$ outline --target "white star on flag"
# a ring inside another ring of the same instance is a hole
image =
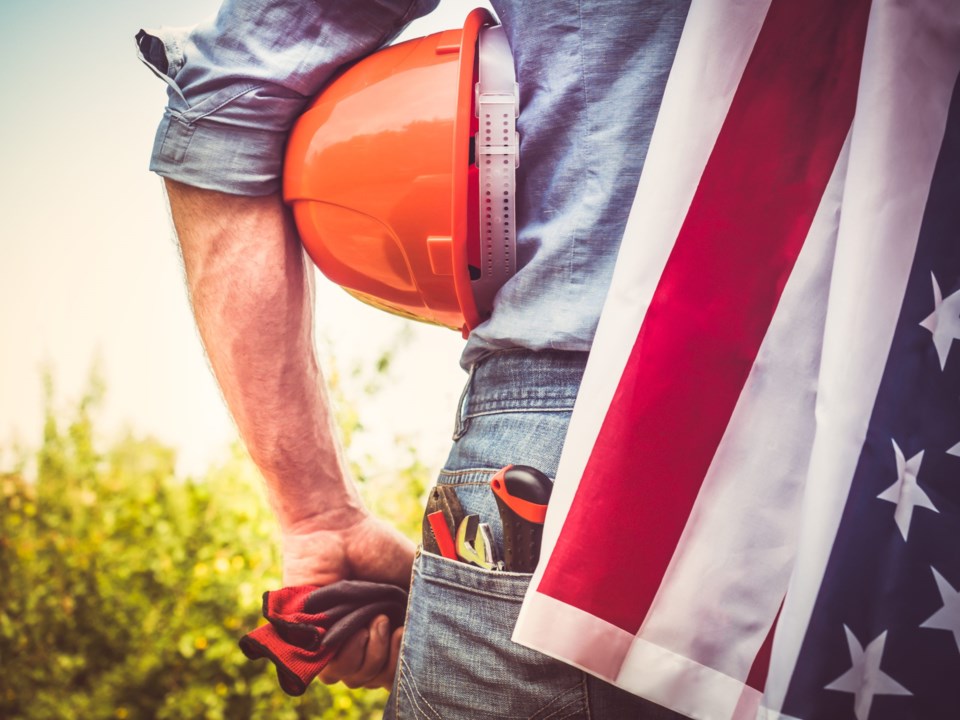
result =
[[[925,451],[921,451],[908,460],[893,439],[893,445],[896,457],[897,473],[897,481],[876,497],[893,503],[897,506],[894,515],[895,522],[906,542],[914,508],[918,506],[939,512],[927,495],[918,485],[917,478]]]
[[[931,332],[941,365],[941,369],[944,369],[953,340],[960,339],[960,289],[944,300],[935,275],[931,274],[934,293],[934,311],[919,324]]]
[[[959,651],[960,649],[960,595],[944,577],[938,573],[935,569],[931,568],[933,573],[944,605],[929,618],[921,624],[921,627],[928,628],[946,630],[950,631],[953,635]]]
[[[912,695],[912,693],[880,669],[886,636],[886,630],[870,643],[865,651],[851,630],[844,625],[852,664],[851,669],[825,687],[824,689],[855,693],[854,711],[857,720],[868,720],[872,703],[875,695]]]
[[[949,454],[960,458],[960,441],[958,443],[946,451]]]

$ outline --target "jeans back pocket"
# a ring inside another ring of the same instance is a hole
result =
[[[487,571],[421,551],[415,561],[405,633],[394,689],[385,717],[406,720],[417,718],[453,720],[473,718],[519,718],[539,720],[586,717],[584,680],[582,672],[510,640],[531,575]]]

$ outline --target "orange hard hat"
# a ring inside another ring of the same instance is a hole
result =
[[[465,335],[490,314],[495,293],[515,271],[514,183],[518,141],[515,128],[518,100],[513,64],[504,34],[484,9],[471,11],[462,27],[384,48],[346,69],[321,91],[293,128],[288,145],[284,175],[284,199],[292,206],[299,234],[310,257],[327,277],[363,301],[397,314],[461,330]]]

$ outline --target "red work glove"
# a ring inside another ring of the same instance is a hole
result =
[[[240,641],[240,649],[251,660],[267,657],[275,664],[280,685],[287,694],[298,696],[304,693],[307,686],[336,654],[342,643],[364,628],[377,615],[387,615],[393,629],[403,624],[408,594],[394,585],[361,581],[340,581],[327,586],[295,586],[264,593],[263,615],[269,622],[244,636]]]

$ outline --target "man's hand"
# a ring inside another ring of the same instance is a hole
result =
[[[409,583],[415,545],[394,529],[372,516],[365,514],[357,521],[338,527],[346,518],[324,519],[332,528],[311,528],[305,522],[283,536],[283,582],[285,586],[302,585],[326,585],[344,579],[357,579],[390,583],[406,588]],[[349,687],[391,688],[395,674],[403,630],[402,626],[391,631],[387,616],[377,616],[368,628],[349,639],[318,677],[323,683],[332,684],[341,681]]]

